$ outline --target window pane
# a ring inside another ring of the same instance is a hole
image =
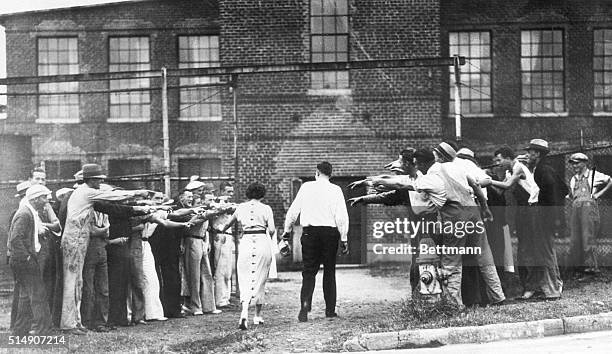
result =
[[[451,53],[455,53],[466,56],[467,65],[462,68],[461,81],[462,85],[461,89],[462,109],[466,114],[491,113],[491,100],[490,77],[491,68],[490,45],[490,34],[487,32],[449,32],[449,42],[457,44],[451,48]],[[451,107],[450,113],[454,112],[454,93],[455,78],[454,71],[451,67],[449,79],[449,107]]]
[[[311,25],[311,34],[310,49],[312,62],[336,62],[340,61],[344,62],[349,60],[348,29],[349,17],[348,0],[311,0],[311,7],[310,17]],[[347,83],[337,81],[339,77],[336,72],[329,72],[321,74],[311,74],[311,86],[314,88],[331,88],[348,87]],[[340,77],[348,80],[348,75],[341,74]]]
[[[77,39],[72,37],[55,37],[51,38],[38,38],[38,75],[45,76],[45,75],[74,74],[79,74]],[[73,121],[78,122],[79,116],[79,97],[76,93],[75,95],[52,95],[39,97],[38,119],[50,120]],[[70,92],[77,92],[79,87],[77,82],[62,82],[58,83],[38,84],[39,93]]]
[[[221,120],[221,107],[220,92],[218,88],[212,87],[193,87],[191,88],[181,88],[179,97],[180,101],[179,116],[182,119],[191,120],[195,119],[200,120]],[[182,40],[179,41],[179,50],[190,54],[179,57],[179,67],[201,68],[219,66],[219,45],[218,36],[181,36]],[[218,77],[195,77],[193,78],[180,78],[180,86],[191,86],[195,85],[220,82]]]
[[[544,112],[563,112],[565,108],[563,103],[564,95],[564,86],[563,39],[562,30],[530,30],[521,32],[521,49],[522,93],[522,108],[524,112],[533,113]]]
[[[609,85],[612,81],[612,29],[599,29],[593,31],[594,35],[593,69],[594,81],[594,110],[597,112],[612,112],[612,107],[607,103],[612,95],[612,86]]]

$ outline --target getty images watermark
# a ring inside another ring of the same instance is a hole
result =
[[[480,235],[485,232],[485,225],[483,221],[451,221],[413,220],[396,218],[395,221],[377,221],[372,224],[373,238],[378,240],[390,235],[404,235],[405,238],[414,238],[418,235],[452,235],[458,238],[463,238],[467,236]],[[379,243],[375,243],[373,247],[374,254],[381,255],[403,255],[422,254],[441,255],[448,254],[463,255],[482,254],[481,246],[454,246],[436,245],[435,247],[425,244],[421,244],[418,246],[413,246],[409,243],[391,244]]]

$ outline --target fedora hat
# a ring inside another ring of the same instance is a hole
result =
[[[548,142],[546,140],[540,139],[532,139],[529,144],[525,149],[526,150],[533,150],[542,151],[547,153],[550,151]]]
[[[32,186],[32,183],[29,181],[25,181],[20,183],[16,185],[17,194],[15,194],[15,196],[16,198],[24,196],[27,189]]]
[[[462,148],[458,150],[457,153],[456,157],[459,158],[472,161],[473,162],[478,165],[479,164],[477,160],[475,159],[475,155],[473,151],[467,148]]]
[[[103,172],[101,166],[97,164],[86,164],[82,166],[83,176],[83,180],[96,178],[97,179],[103,179],[107,178],[107,176],[103,174]]]
[[[445,142],[441,142],[440,144],[432,149],[447,160],[451,161],[455,159],[457,155],[457,153],[455,149],[449,144]]]

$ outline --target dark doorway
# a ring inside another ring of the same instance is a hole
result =
[[[347,203],[347,209],[349,217],[349,229],[348,233],[349,249],[349,254],[345,256],[339,255],[337,261],[338,264],[361,264],[366,262],[367,247],[366,230],[365,224],[366,220],[366,208],[360,207],[352,207]],[[345,201],[353,197],[364,195],[366,191],[364,186],[356,189],[350,189],[347,187],[351,182],[365,178],[363,177],[347,177],[341,176],[331,178],[331,182],[341,187],[344,195]],[[314,177],[302,177],[293,181],[293,199],[302,183],[314,180]]]

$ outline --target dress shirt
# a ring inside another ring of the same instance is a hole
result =
[[[465,171],[465,173],[478,183],[479,183],[485,180],[491,180],[491,177],[483,170],[479,167],[472,161],[467,159],[460,158],[456,158],[452,161]],[[487,197],[487,192],[486,187],[481,189],[486,199]]]
[[[343,193],[340,187],[332,183],[325,178],[319,178],[318,180],[304,183],[299,190],[295,199],[287,212],[285,223],[285,232],[289,232],[299,216],[301,226],[319,226],[336,227],[340,234],[342,241],[346,241],[348,232],[349,222],[348,214]]]
[[[412,197],[411,201],[415,198],[415,205],[418,205],[428,211],[431,211],[432,203],[436,208],[440,208],[446,203],[446,192],[444,182],[438,173],[439,163],[435,163],[429,168],[428,173],[417,178],[414,185],[415,191],[419,194]]]

